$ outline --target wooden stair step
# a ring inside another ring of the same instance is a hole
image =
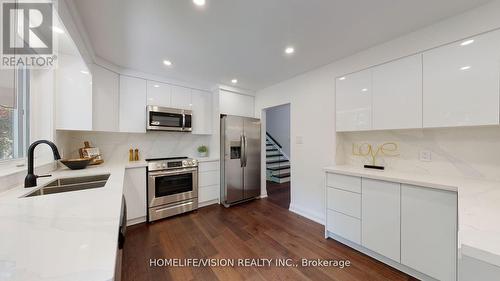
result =
[[[285,174],[274,175],[271,177],[281,178],[279,179],[284,178],[290,177],[291,174],[289,173],[283,173]]]
[[[289,169],[290,167],[290,165],[284,165],[286,166],[272,167],[268,167],[267,170],[276,171],[280,170]]]
[[[282,159],[281,160],[277,160],[267,161],[266,164],[271,164],[280,163],[287,162],[290,160]]]

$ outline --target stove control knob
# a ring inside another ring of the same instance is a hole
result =
[[[183,160],[182,163],[183,166],[188,166],[189,164],[187,160]]]
[[[166,163],[162,163],[162,168],[166,168]]]
[[[197,160],[192,160],[192,166],[196,166],[197,164]]]
[[[156,168],[161,168],[161,165],[160,164],[156,164]]]

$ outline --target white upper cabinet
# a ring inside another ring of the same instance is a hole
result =
[[[212,93],[196,90],[192,90],[192,111],[193,117],[192,124],[193,128],[192,133],[195,134],[205,134],[207,135],[212,134],[213,112],[212,107]]]
[[[192,90],[188,88],[177,86],[171,86],[171,107],[174,108],[184,109],[188,109],[190,110],[192,106],[191,93]]]
[[[93,130],[98,131],[104,131],[115,132],[119,131],[119,75],[116,73],[100,66],[93,64],[93,81],[92,85],[93,97]]]
[[[423,127],[441,127],[464,126],[498,124],[499,120],[500,40],[500,31],[494,31],[425,52],[423,58],[423,75],[424,81],[423,104]]]
[[[120,99],[119,103],[120,105],[119,124],[120,132],[131,132],[146,133],[146,107],[147,85],[146,80],[127,76],[120,76]]]
[[[172,86],[168,84],[151,81],[147,81],[147,104],[150,105],[166,107],[171,107]]]
[[[370,130],[372,126],[372,69],[365,70],[342,77],[336,79],[336,129],[338,132],[347,131],[353,131]]]
[[[372,92],[373,98],[373,130],[391,129],[422,128],[422,55],[418,54],[378,66],[373,68],[373,88]]]
[[[219,90],[219,97],[220,113],[223,114],[240,116],[247,117],[255,117],[254,98],[253,96],[246,95],[232,92],[223,90]]]
[[[81,57],[80,57],[75,50],[75,54],[68,55],[62,53],[58,54],[58,66],[56,72],[56,128],[64,130],[92,130],[92,116],[93,112],[92,105],[92,77],[89,70]]]

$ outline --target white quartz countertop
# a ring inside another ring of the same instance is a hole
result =
[[[124,165],[106,165],[104,166],[91,166],[86,169],[73,171],[64,168],[53,172],[51,178],[38,178],[38,187],[28,188],[21,186],[0,193],[0,281],[10,280],[21,281],[27,280],[74,281],[113,280],[115,267],[124,175]],[[21,197],[55,178],[108,174],[111,174],[105,186],[101,188],[23,198]]]
[[[324,168],[325,171],[334,173],[402,183],[407,184],[438,189],[458,192],[458,208],[460,253],[495,265],[500,267],[500,182],[494,181],[486,181],[461,178],[457,178],[400,172],[391,170],[382,171],[365,169],[360,167],[341,165],[339,166],[333,166]]]

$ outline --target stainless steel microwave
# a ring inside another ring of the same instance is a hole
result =
[[[192,111],[190,110],[179,109],[147,105],[147,124],[146,129],[149,131],[171,131],[192,132]]]

